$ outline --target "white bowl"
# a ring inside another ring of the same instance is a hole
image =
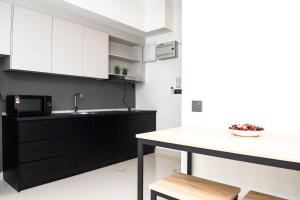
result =
[[[237,130],[229,129],[230,133],[234,135],[245,137],[257,137],[264,133],[264,131],[247,131]]]

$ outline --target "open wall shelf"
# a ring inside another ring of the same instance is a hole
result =
[[[142,56],[143,54],[143,46],[141,45],[131,43],[127,43],[122,40],[117,40],[114,38],[110,38],[109,47],[109,75],[110,79],[119,80],[131,80],[137,82],[143,82],[144,80],[144,65]],[[115,74],[114,72],[114,68],[116,65],[120,67],[120,74]],[[122,69],[127,67],[128,71],[128,75],[124,76],[123,74],[122,76]]]
[[[131,63],[136,62],[140,62],[140,60],[133,58],[126,57],[121,55],[113,54],[115,53],[110,53],[109,56],[110,58],[119,60],[129,62],[133,62]]]
[[[128,75],[124,75],[120,74],[109,73],[109,79],[112,80],[121,80],[119,81],[123,80],[128,81],[139,82],[144,81],[139,78],[135,76]]]

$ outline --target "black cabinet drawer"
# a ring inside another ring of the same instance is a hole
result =
[[[21,122],[19,125],[19,133],[20,141],[21,143],[35,141],[41,140],[54,139],[61,138],[60,127],[60,122],[57,120],[46,120],[42,121],[37,121]]]
[[[32,143],[25,143],[20,145],[20,162],[22,162],[22,163],[31,161],[43,159],[57,156],[61,155],[62,141],[60,140],[49,140],[45,141],[41,141]]]
[[[61,157],[57,157],[57,158],[41,160],[42,161],[31,162],[23,164],[20,165],[20,172],[21,190],[31,187],[43,184],[57,179],[63,176],[61,172],[61,168],[60,168],[62,160]]]

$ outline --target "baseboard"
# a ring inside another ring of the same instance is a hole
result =
[[[180,161],[181,159],[181,152],[176,150],[159,147],[156,147],[155,151],[155,155],[158,157],[164,158],[167,159],[176,160]]]

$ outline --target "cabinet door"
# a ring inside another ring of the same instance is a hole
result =
[[[10,37],[11,23],[11,5],[3,2],[0,2],[0,55],[10,55],[10,43],[11,41]]]
[[[137,115],[135,121],[135,131],[134,129],[135,134],[143,133],[148,132],[155,131],[156,129],[156,113],[147,113],[149,114],[145,114]],[[145,146],[144,153],[146,154],[153,153],[154,151],[154,147],[152,146]]]
[[[108,34],[92,29],[86,27],[84,28],[83,51],[83,76],[99,78],[104,79],[108,79],[108,72],[109,66],[108,62],[109,56],[109,39]]]
[[[137,156],[137,143],[136,134],[141,133],[152,131],[156,130],[156,121],[155,114],[150,113],[152,114],[135,114],[123,116],[120,116],[119,125],[119,132],[121,140],[121,155],[123,160],[133,158]],[[145,149],[145,153],[152,153],[154,149],[151,147],[146,147]]]
[[[133,115],[123,115],[125,116],[120,116],[119,121],[119,127],[120,147],[121,147],[120,152],[122,159],[124,160],[133,158],[137,156],[137,142],[135,136],[134,130],[135,122],[135,116]]]
[[[12,64],[11,68],[21,70],[41,72],[51,72],[51,45],[52,23],[52,17],[30,10],[15,6],[14,9],[13,27],[12,48]]]
[[[95,130],[93,140],[94,147],[93,156],[93,161],[97,166],[106,165],[110,163],[112,163],[118,160],[119,158],[119,151],[118,146],[119,142],[118,135],[118,128],[117,130],[118,124],[117,117],[115,116],[105,116],[103,117],[99,117],[95,119]]]
[[[92,144],[91,146],[92,124],[92,119],[86,118],[75,118],[71,119],[63,119],[62,122],[63,149],[64,170],[68,176],[85,170],[88,166],[91,156]]]
[[[52,71],[53,73],[69,75],[82,76],[82,54],[83,49],[82,45],[83,39],[83,27],[77,24],[76,24],[55,18],[53,18],[53,28],[52,51]]]

